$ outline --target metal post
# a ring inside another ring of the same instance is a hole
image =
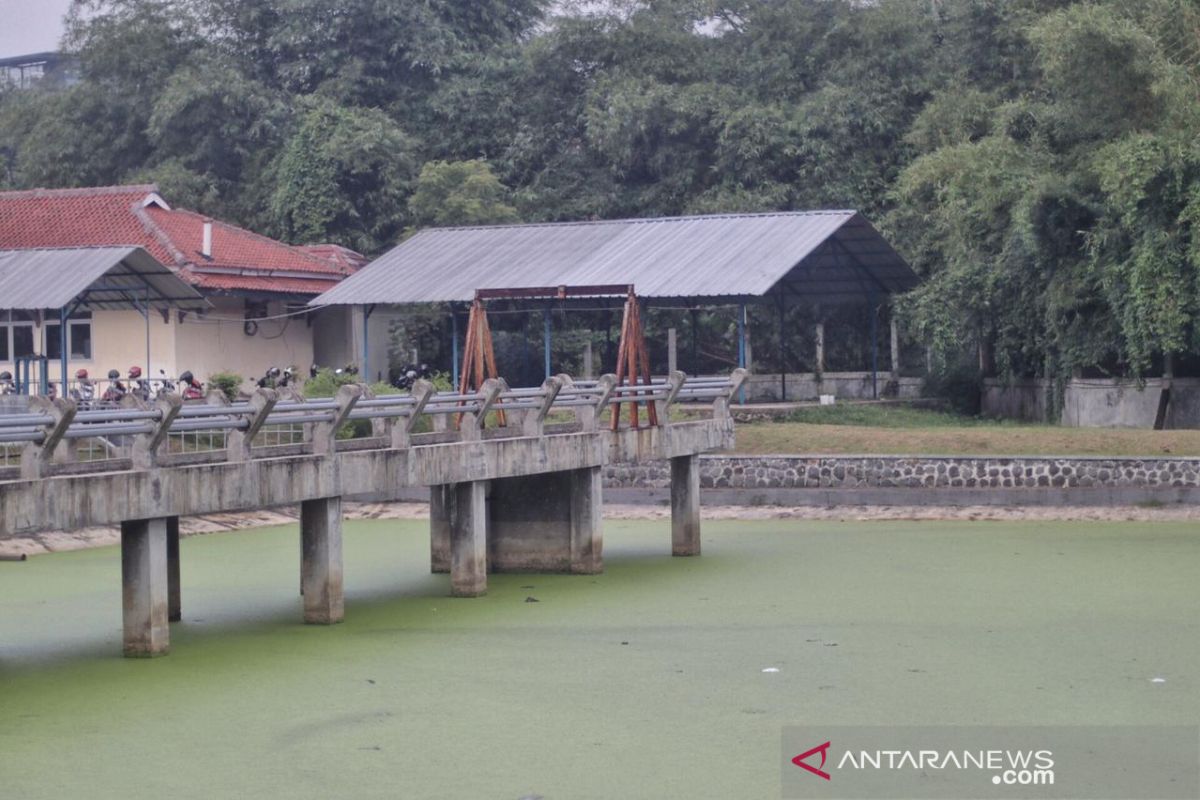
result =
[[[668,375],[673,374],[677,369],[677,330],[673,327],[668,329]]]
[[[146,368],[144,374],[147,382],[145,386],[149,386],[150,376],[152,375],[151,368],[150,316],[150,288],[148,284],[145,288],[145,314],[144,312],[145,323]]]
[[[738,347],[738,364],[739,368],[745,368],[746,364],[746,339],[747,309],[744,303],[739,308],[737,323]],[[739,391],[739,404],[745,404],[745,391],[743,387]]]
[[[367,382],[371,381],[369,369],[369,319],[374,307],[373,305],[363,305],[363,311],[362,334],[362,363],[360,371],[363,380]]]
[[[61,390],[60,397],[64,398],[69,397],[68,382],[68,329],[67,325],[68,315],[66,305],[60,309],[59,315],[60,321],[60,382]]]
[[[452,303],[450,309],[452,325],[452,365],[453,385],[456,391],[460,384],[459,371],[459,349],[457,311]]]
[[[785,320],[785,306],[783,297],[780,296],[778,305],[779,309],[779,340],[780,344],[779,355],[781,400],[787,402],[786,375],[786,343]]]
[[[871,292],[869,297],[871,317],[870,331],[871,339],[871,363],[873,399],[878,399],[877,375],[878,367],[878,337],[877,333],[878,319],[877,320],[878,312],[875,293]]]
[[[700,375],[698,356],[698,315],[699,313],[697,309],[690,309],[691,327],[691,351],[690,355],[692,375]]]
[[[543,327],[544,341],[544,378],[551,378],[551,339],[552,330],[551,313],[551,307],[548,303],[544,311],[544,323]]]

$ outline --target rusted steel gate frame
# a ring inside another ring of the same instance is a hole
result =
[[[617,388],[626,383],[635,387],[639,380],[649,388],[651,381],[650,365],[640,313],[640,305],[633,284],[596,285],[477,289],[470,310],[459,384],[460,394],[480,390],[484,381],[498,376],[490,327],[487,320],[485,301],[493,299],[520,300],[556,299],[561,300],[574,297],[626,296],[616,367]],[[648,426],[659,426],[656,406],[653,401],[640,401],[636,392],[629,401],[631,427],[640,428],[640,406],[645,402]],[[616,403],[613,408],[610,424],[612,430],[618,430],[622,403]],[[500,424],[505,424],[501,415]]]

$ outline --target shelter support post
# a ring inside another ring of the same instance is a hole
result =
[[[180,523],[178,515],[166,518],[167,579],[168,589],[168,622],[180,621],[182,617],[181,611],[180,562]]]
[[[879,397],[878,386],[878,307],[875,294],[872,290],[869,296],[871,351],[871,366],[872,396],[876,401]]]
[[[459,335],[457,309],[451,304],[450,310],[452,334],[452,385],[456,387],[460,386],[459,363]]]
[[[894,315],[890,318],[890,355],[891,379],[897,383],[897,388],[900,375],[900,344],[898,323]]]
[[[59,396],[66,398],[71,396],[69,385],[70,380],[68,359],[69,355],[68,346],[68,308],[64,306],[60,308],[59,317],[60,322],[59,333],[60,361],[60,381],[61,391]]]
[[[341,622],[344,618],[342,539],[342,506],[340,496],[302,501],[300,523],[302,551],[301,575],[304,615],[304,621],[309,624],[332,624]]]
[[[677,345],[677,330],[673,327],[668,329],[668,374],[671,374],[678,370]]]
[[[121,522],[122,599],[123,603],[123,649],[126,657],[151,657],[169,653],[169,603],[167,541],[167,520],[162,518]]]
[[[700,525],[700,476],[698,456],[692,455],[670,458],[671,480],[672,541],[672,555],[677,556],[696,556],[701,554]]]
[[[738,348],[738,367],[748,369],[747,312],[747,307],[744,303],[739,306],[737,322]],[[738,400],[739,404],[745,404],[745,390],[741,387],[738,394]]]
[[[370,317],[374,310],[375,305],[365,305],[363,308],[362,321],[362,364],[360,372],[363,381],[371,383],[369,358],[370,352],[369,342],[370,334],[370,327],[369,325]]]
[[[818,321],[815,326],[815,334],[814,338],[815,344],[815,370],[819,375],[824,373],[825,369],[825,327],[824,322]]]
[[[787,398],[786,373],[786,357],[787,353],[786,344],[786,310],[784,298],[781,295],[778,299],[779,343],[780,394],[781,401],[786,402]]]
[[[548,304],[544,310],[543,315],[543,338],[544,360],[544,378],[550,378],[552,374],[551,369],[551,353],[552,331],[551,306]]]
[[[691,373],[694,375],[699,375],[700,371],[698,355],[698,340],[699,310],[694,308],[690,310],[691,334],[691,340],[690,344],[691,350],[690,356],[691,366]]]

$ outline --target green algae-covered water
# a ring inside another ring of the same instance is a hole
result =
[[[606,574],[599,576],[492,575],[487,598],[449,599],[447,577],[429,575],[426,522],[366,521],[346,524],[347,622],[329,629],[299,624],[298,533],[294,526],[186,539],[182,542],[184,622],[172,625],[172,655],[147,661],[120,658],[119,556],[115,548],[52,555],[0,566],[0,792],[3,798],[637,798],[778,798],[781,727],[800,724],[1195,724],[1200,718],[1199,533],[1185,524],[813,523],[792,521],[706,523],[702,559],[669,558],[669,522],[606,522]]]

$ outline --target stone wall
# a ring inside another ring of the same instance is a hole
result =
[[[987,416],[1045,422],[1058,414],[1064,427],[1116,427],[1149,429],[1153,427],[1163,386],[1163,379],[1148,379],[1143,383],[1121,379],[1072,379],[1065,384],[1060,408],[1051,408],[1052,383],[1044,378],[1010,381],[996,378],[985,379],[982,394],[982,412]],[[1171,399],[1165,426],[1170,429],[1200,428],[1200,378],[1175,378],[1172,383]]]
[[[710,489],[923,489],[982,489],[1199,487],[1200,483],[1200,459],[1180,458],[994,457],[852,456],[701,456],[701,486]],[[634,488],[657,489],[670,487],[669,465],[665,463],[615,464],[605,466],[605,485],[610,488],[630,489]]]

